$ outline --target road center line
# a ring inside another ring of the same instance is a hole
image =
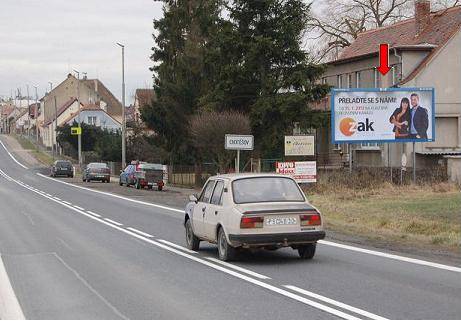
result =
[[[62,201],[63,203],[68,205],[72,205],[72,203],[66,201]],[[43,194],[38,191],[37,192],[41,194]],[[45,196],[46,196],[46,195],[45,194]]]
[[[74,207],[80,210],[85,210],[85,209],[79,206],[74,205]],[[49,196],[51,195],[46,195]]]
[[[184,247],[168,241],[162,239],[158,239],[158,241],[171,246],[184,251],[188,253],[194,254],[198,254],[198,252],[196,251],[191,250]]]
[[[387,319],[372,313],[363,310],[332,299],[294,286],[289,285],[285,285],[285,287],[289,289],[310,297],[314,298],[321,301],[334,305],[338,307],[363,316],[367,318],[369,318],[373,320],[387,320]]]
[[[233,269],[247,274],[261,279],[271,279],[271,278],[266,276],[252,271],[233,264],[219,260],[219,259],[211,257],[206,257],[206,259]]]
[[[142,231],[136,229],[131,227],[128,227],[127,229],[133,232],[137,233],[146,237],[153,237],[153,235],[151,235]]]
[[[112,220],[108,218],[105,218],[103,219],[109,222],[118,226],[122,226],[123,224],[116,221]]]
[[[92,215],[100,218],[102,216],[98,214],[91,211],[88,211],[86,212]]]

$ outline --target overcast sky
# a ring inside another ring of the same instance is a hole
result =
[[[20,88],[25,96],[27,83],[33,91],[36,84],[39,88],[39,95],[43,95],[50,80],[56,86],[65,79],[66,75],[74,69],[83,72],[87,72],[88,78],[99,78],[121,101],[121,50],[115,43],[120,42],[126,45],[125,55],[127,104],[132,102],[135,88],[146,88],[152,86],[152,73],[147,69],[152,65],[149,58],[153,44],[152,34],[153,30],[152,20],[162,16],[162,3],[152,0],[11,0],[1,0],[0,15],[0,96],[10,96],[11,91]]]

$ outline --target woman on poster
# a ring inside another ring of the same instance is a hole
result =
[[[410,102],[408,98],[405,97],[401,99],[400,107],[396,108],[389,120],[394,126],[393,131],[395,134],[395,139],[406,139],[410,138],[409,126],[411,119],[410,106]]]

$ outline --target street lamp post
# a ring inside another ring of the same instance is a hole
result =
[[[121,47],[122,51],[122,169],[125,168],[126,164],[126,124],[125,105],[125,72],[124,55],[124,51],[125,47],[122,43],[117,43],[117,45]]]
[[[37,117],[38,119],[38,87],[36,86],[34,86],[35,90],[35,94],[36,96],[35,101],[34,114],[36,130],[36,138],[37,144],[39,141],[39,135],[38,122]]]
[[[53,158],[54,160],[56,155],[57,157],[57,116],[58,118],[57,112],[56,95],[54,98],[55,116],[54,136],[54,140],[52,136],[52,146]],[[52,82],[48,82],[50,86],[50,93],[52,92],[53,88],[53,84]]]
[[[78,113],[78,127],[81,128],[80,108],[80,102],[79,98],[80,90],[80,72],[74,69],[74,72],[77,73],[77,81],[78,79],[77,86],[77,93]],[[81,130],[80,133],[78,136],[78,161],[80,169],[82,168],[82,157],[81,153],[82,151],[82,147]]]
[[[28,137],[30,140],[30,122],[31,124],[30,115],[30,104],[29,89],[29,85],[26,85],[27,91],[27,101],[28,107],[27,105],[28,111],[27,110],[28,114]]]

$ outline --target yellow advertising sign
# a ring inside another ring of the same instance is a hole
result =
[[[71,127],[71,135],[81,135],[82,132],[81,127]]]

